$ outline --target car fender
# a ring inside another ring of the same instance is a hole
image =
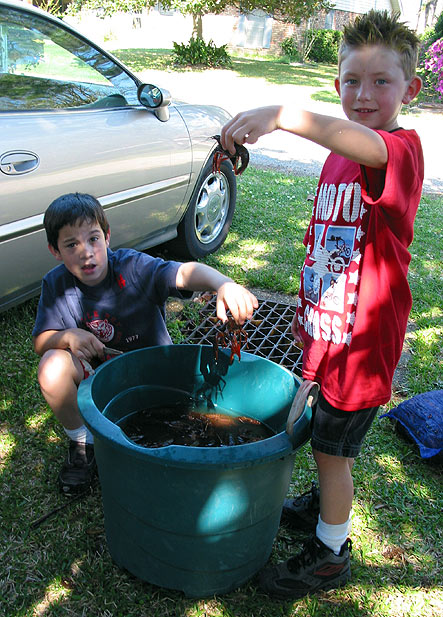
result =
[[[220,134],[222,128],[232,117],[227,111],[217,106],[213,106],[203,105],[199,106],[173,101],[177,110],[182,117],[188,129],[192,150],[192,167],[191,172],[190,187],[195,186],[199,176],[213,152],[217,144],[212,138],[213,135]],[[186,196],[190,199],[190,194]]]

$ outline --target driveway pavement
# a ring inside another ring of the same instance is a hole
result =
[[[323,114],[344,117],[340,105],[319,102],[311,100],[309,89],[295,84],[275,85],[261,78],[254,79],[241,77],[229,70],[207,70],[209,71],[182,73],[158,71],[149,71],[139,74],[141,78],[169,90],[174,98],[193,103],[216,104],[224,108],[233,115],[243,110],[264,105],[292,102],[296,105]],[[251,163],[257,167],[273,169],[295,174],[318,176],[328,152],[322,147],[309,141],[277,130],[277,132],[260,138],[257,144],[248,146],[251,154]],[[443,133],[443,115],[426,111],[401,115],[399,124],[405,128],[414,128],[421,137],[425,159],[425,169],[424,192],[443,195],[443,166],[441,162],[441,137]]]

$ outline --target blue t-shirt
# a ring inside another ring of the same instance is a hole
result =
[[[44,277],[35,325],[32,334],[36,336],[45,330],[63,330],[71,328],[80,328],[91,331],[105,345],[124,351],[150,346],[171,344],[172,342],[166,327],[165,318],[165,302],[169,296],[182,297],[190,297],[190,293],[176,289],[176,275],[181,263],[173,261],[165,261],[131,249],[119,249],[115,252],[108,249],[108,270],[106,278],[96,286],[88,286],[83,284],[62,265],[57,266]]]

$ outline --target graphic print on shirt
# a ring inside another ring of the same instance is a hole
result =
[[[96,319],[85,323],[88,328],[101,342],[106,343],[110,342],[114,336],[114,326],[106,319]]]
[[[318,192],[318,197],[313,209],[313,216],[309,230],[306,259],[302,272],[300,295],[297,312],[298,324],[315,340],[321,339],[337,344],[345,343],[349,345],[351,340],[358,294],[359,271],[362,241],[365,235],[361,225],[363,217],[367,210],[361,199],[361,188],[359,183],[334,185],[322,184]]]

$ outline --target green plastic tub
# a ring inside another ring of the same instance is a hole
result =
[[[253,576],[268,560],[279,524],[282,506],[291,477],[295,452],[308,440],[311,409],[306,405],[290,436],[285,431],[287,417],[299,384],[288,370],[270,361],[244,352],[228,368],[228,357],[223,349],[215,367],[212,347],[196,345],[172,345],[137,350],[108,361],[80,385],[78,396],[80,412],[94,436],[96,457],[102,490],[106,535],[109,550],[115,562],[139,578],[162,587],[181,590],[188,596],[201,597],[224,593],[236,588]],[[227,447],[195,447],[174,445],[158,448],[145,448],[137,445],[125,436],[117,423],[130,414],[155,405],[173,403],[185,394],[208,402],[234,416],[248,416],[263,422],[275,431],[275,435],[259,442]]]

